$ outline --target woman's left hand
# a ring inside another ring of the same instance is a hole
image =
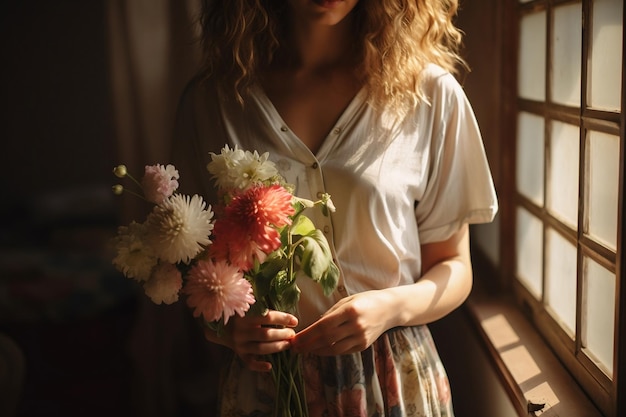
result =
[[[360,352],[366,349],[383,333],[388,329],[388,319],[393,310],[392,299],[382,290],[373,290],[357,294],[341,299],[318,320],[294,336],[291,340],[292,349],[298,353],[311,353],[323,356],[337,355]]]

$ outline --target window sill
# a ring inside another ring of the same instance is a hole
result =
[[[487,295],[476,288],[465,305],[471,320],[482,340],[506,391],[520,416],[557,416],[580,417],[601,417],[602,415],[559,361],[530,323],[510,300],[505,297]],[[539,409],[542,404],[542,409],[532,412],[532,408],[535,403]]]

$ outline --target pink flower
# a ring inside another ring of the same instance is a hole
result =
[[[235,266],[231,265],[225,261],[198,260],[189,272],[187,282],[183,290],[184,294],[188,295],[187,305],[194,310],[193,315],[198,318],[201,314],[205,320],[210,322],[219,320],[222,316],[226,325],[229,318],[236,313],[242,318],[255,301],[251,284],[243,277],[243,273]]]
[[[251,269],[254,264],[255,257],[261,263],[265,261],[267,254],[255,241],[250,239],[246,232],[245,228],[239,223],[232,222],[223,218],[217,220],[215,224],[214,233],[216,237],[213,243],[209,248],[211,255],[218,259],[227,259],[230,263],[243,271],[247,271]],[[278,239],[278,245],[280,245],[280,239]],[[270,248],[265,248],[271,252]]]
[[[214,238],[211,252],[219,258],[227,259],[234,265],[246,271],[252,267],[256,257],[262,263],[267,255],[281,246],[279,229],[292,223],[290,216],[295,213],[292,203],[292,195],[284,187],[277,185],[271,186],[256,186],[234,196],[230,202],[224,209],[223,216],[216,221],[213,232]]]
[[[145,167],[145,173],[141,183],[145,198],[152,203],[159,204],[164,200],[172,195],[179,185],[178,180],[180,175],[173,165],[164,166],[159,164]]]
[[[178,300],[179,292],[182,286],[183,280],[180,272],[174,265],[167,263],[159,263],[154,269],[149,279],[144,284],[144,289],[147,296],[156,304],[172,304]]]

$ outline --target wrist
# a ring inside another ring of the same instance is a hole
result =
[[[404,300],[403,287],[405,292],[408,288],[406,285],[401,287],[394,287],[378,290],[377,303],[380,307],[380,310],[385,318],[385,329],[388,330],[397,327],[405,327],[409,321],[408,312]]]
[[[410,284],[386,289],[388,302],[386,303],[386,307],[391,313],[388,320],[389,328],[412,326],[423,323],[420,318],[428,307],[428,301],[423,300],[423,293],[419,288],[419,284]]]

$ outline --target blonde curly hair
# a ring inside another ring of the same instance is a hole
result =
[[[398,109],[416,105],[425,99],[420,88],[423,69],[430,63],[436,64],[455,74],[459,66],[468,69],[459,53],[462,40],[462,32],[452,24],[458,8],[458,0],[360,0],[353,11],[356,15],[355,37],[360,65],[358,69],[363,83],[368,89],[370,102],[375,105]],[[272,63],[273,58],[286,36],[288,5],[286,1],[272,0],[203,0],[203,7],[200,19],[204,57],[204,75],[219,74],[233,89],[232,93],[242,103],[250,88],[257,80],[258,75]]]

